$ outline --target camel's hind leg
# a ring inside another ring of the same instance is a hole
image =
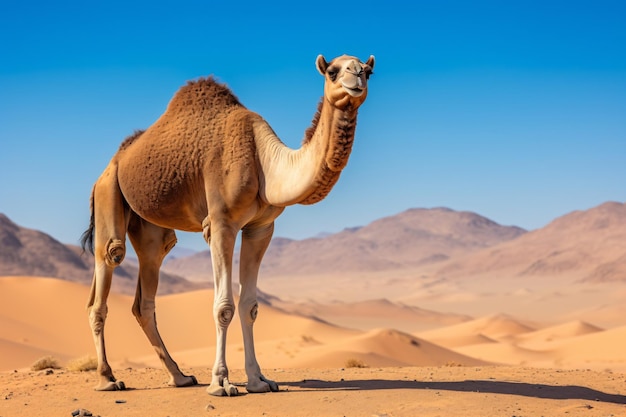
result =
[[[158,332],[155,315],[155,297],[157,290],[160,266],[165,256],[176,243],[176,237],[173,230],[159,227],[140,218],[133,213],[129,224],[128,233],[139,260],[139,279],[134,303],[132,311],[157,354],[170,375],[169,385],[178,387],[196,385],[198,380],[193,376],[186,376],[180,370],[177,364],[170,356]]]
[[[92,198],[93,209],[94,241],[94,247],[95,267],[90,299],[88,304],[89,318],[97,354],[99,382],[95,388],[97,390],[117,390],[125,388],[123,382],[116,381],[106,357],[104,334],[104,329],[107,312],[107,300],[111,285],[113,271],[122,261],[125,255],[125,235],[128,215],[128,211],[115,176],[115,167],[108,166],[94,187]]]

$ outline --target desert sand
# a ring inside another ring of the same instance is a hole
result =
[[[86,409],[95,415],[106,416],[327,416],[393,416],[456,417],[479,416],[561,416],[572,417],[621,416],[626,414],[625,375],[585,370],[553,370],[522,367],[414,367],[298,369],[268,369],[267,373],[279,383],[281,391],[277,393],[244,395],[234,398],[210,396],[204,391],[210,379],[210,371],[205,368],[190,369],[199,379],[200,385],[188,388],[169,388],[163,384],[163,371],[150,368],[127,368],[118,372],[119,376],[130,383],[131,390],[114,392],[95,392],[89,385],[95,382],[93,375],[59,371],[46,375],[46,371],[6,373],[0,374],[0,416],[70,416],[73,410]],[[232,370],[231,376],[235,383],[243,383],[245,376],[241,370]]]
[[[326,309],[319,299],[306,305],[286,302],[261,305],[255,332],[258,359],[267,376],[279,382],[281,393],[242,396],[238,398],[212,398],[205,393],[214,354],[215,333],[211,313],[213,293],[210,289],[157,297],[157,319],[166,345],[183,370],[198,376],[200,386],[181,389],[166,387],[166,375],[130,311],[133,297],[111,293],[106,331],[108,353],[117,375],[130,389],[124,392],[102,393],[93,391],[95,372],[31,371],[30,366],[37,359],[50,354],[63,365],[74,358],[95,354],[85,309],[89,288],[83,285],[50,278],[28,277],[1,277],[0,286],[0,416],[41,415],[68,415],[80,407],[102,416],[260,415],[279,416],[559,416],[626,416],[626,316],[614,314],[616,295],[604,294],[606,304],[593,307],[601,291],[615,291],[610,286],[597,289],[581,304],[582,295],[560,291],[558,316],[534,310],[525,316],[511,314],[523,308],[497,309],[501,304],[491,304],[492,313],[482,315],[492,294],[466,293],[478,301],[463,301],[464,313],[424,310],[383,300],[358,301],[358,294],[352,293],[353,302],[335,302]],[[227,357],[234,382],[244,384],[242,339],[237,320],[229,330]],[[378,317],[368,329],[364,317]]]

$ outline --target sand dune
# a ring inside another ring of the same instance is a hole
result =
[[[501,342],[499,343],[491,343],[463,346],[456,348],[457,352],[474,358],[498,364],[550,367],[558,365],[551,352],[533,350],[524,348],[508,342]]]
[[[46,356],[51,356],[62,359],[68,359],[68,356],[66,352],[59,352],[31,346],[25,343],[21,343],[3,338],[4,339],[0,339],[0,371],[2,371],[19,368],[30,365],[37,359]]]
[[[383,298],[354,302],[336,302],[324,303],[313,302],[303,303],[290,303],[279,300],[271,303],[287,311],[317,317],[344,327],[365,330],[380,327],[388,327],[407,332],[413,332],[455,324],[469,320],[471,317],[459,314],[443,313],[397,303]]]
[[[22,277],[2,277],[0,281],[0,323],[2,323],[2,338],[17,345],[0,355],[0,369],[14,369],[28,366],[40,356],[38,351],[53,352],[55,356],[62,360],[85,355],[94,351],[86,308],[90,288],[79,284],[48,278]],[[145,354],[152,351],[130,311],[133,298],[112,293],[109,299],[109,313],[107,323],[108,354],[112,357],[124,357]],[[29,351],[33,353],[28,355],[24,352]]]
[[[518,335],[535,330],[512,317],[502,314],[498,314],[458,324],[420,333],[418,335],[428,340],[431,340],[443,346],[456,347],[479,342],[484,343],[491,343],[496,341],[508,340]]]
[[[577,337],[592,333],[601,332],[601,328],[580,320],[576,320],[571,322],[549,327],[532,332],[521,334],[516,339],[517,344],[523,346],[530,348],[539,349],[546,348],[544,345],[568,339],[573,337]]]
[[[606,369],[615,369],[626,370],[626,358],[624,344],[626,340],[626,325],[612,329],[588,334],[582,336],[561,341],[554,341],[555,345],[559,345],[555,350],[555,354],[559,356],[561,363],[566,366],[579,366],[583,364],[587,367],[591,364],[592,367],[598,367],[602,364],[606,364]]]
[[[343,366],[347,360],[363,358],[369,364],[380,366],[435,364],[462,361],[458,354],[441,348],[435,351],[427,342],[414,342],[412,337],[393,330],[371,334],[343,328],[308,317],[289,314],[267,305],[262,305],[255,329],[259,359],[267,366],[337,366]],[[82,285],[54,279],[29,277],[0,277],[0,321],[3,325],[0,361],[0,369],[8,370],[25,367],[44,354],[51,354],[62,360],[94,353],[85,307],[89,289]],[[161,297],[157,298],[157,317],[162,335],[169,349],[182,365],[193,366],[211,366],[214,352],[215,334],[212,316],[212,290],[200,290],[192,292]],[[130,363],[158,366],[157,359],[131,313],[132,297],[111,293],[106,331],[108,356],[113,363]],[[232,366],[243,366],[242,336],[236,321],[229,332],[228,344]],[[415,348],[418,344],[430,347],[426,351],[431,357],[430,361],[416,354],[425,350]]]
[[[624,349],[624,342],[626,338],[626,326],[603,331],[592,325],[574,322],[530,333],[519,336],[520,342],[507,341],[499,343],[478,344],[458,347],[454,351],[479,359],[510,365],[526,365],[573,369],[580,368],[607,369],[622,372],[626,371],[626,355]],[[548,340],[545,335],[550,335]]]
[[[623,344],[626,339],[626,327],[622,326],[608,330],[604,330],[594,325],[578,320],[536,330],[512,317],[504,315],[494,315],[455,325],[418,333],[419,337],[426,339],[464,355],[488,362],[510,365],[528,365],[541,367],[610,369],[620,371],[626,371],[626,352],[623,348]]]
[[[24,369],[46,354],[64,361],[94,352],[85,308],[89,287],[56,279],[29,277],[0,277],[0,387],[4,387],[2,410],[10,415],[69,415],[74,409],[85,408],[97,415],[259,415],[404,415],[439,416],[445,408],[446,416],[493,415],[495,403],[505,415],[622,415],[626,401],[622,388],[626,370],[626,353],[622,347],[626,336],[626,324],[605,330],[579,320],[548,326],[530,325],[515,316],[496,314],[411,335],[391,328],[351,330],[305,316],[295,315],[263,303],[255,330],[257,355],[266,375],[278,382],[282,390],[279,394],[247,395],[235,399],[209,397],[205,390],[215,352],[211,289],[157,297],[157,315],[162,334],[172,353],[185,372],[194,374],[202,385],[181,389],[165,388],[166,374],[131,314],[132,297],[111,293],[107,326],[108,353],[117,374],[132,390],[109,393],[94,392],[95,374],[58,370],[51,374]],[[240,328],[235,320],[229,334],[227,353],[233,383],[245,384],[243,348]],[[398,307],[379,300],[358,304],[374,311],[378,307],[390,314]],[[350,308],[337,307],[333,314],[350,314]]]
[[[365,333],[311,349],[308,355],[314,357],[321,353],[320,357],[325,359],[326,366],[345,366],[345,357],[359,359],[369,366],[437,366],[449,364],[458,365],[475,365],[487,363],[449,351],[450,350],[405,333],[390,329],[375,329]],[[296,364],[303,367],[319,367],[320,362],[308,358],[296,360]],[[344,353],[343,361],[337,363],[337,360],[329,361],[329,358],[337,359],[338,352]],[[393,363],[389,362],[388,358],[393,359]]]
[[[596,369],[626,369],[626,353],[622,347],[626,337],[626,327],[616,327],[605,330],[580,320],[552,326],[531,325],[513,316],[497,314],[425,331],[413,335],[388,327],[365,330],[353,330],[304,315],[299,315],[262,303],[255,331],[257,354],[262,366],[268,368],[311,368],[344,367],[349,364],[379,367],[394,366],[439,366],[449,364],[477,365],[486,363],[562,367],[583,366]],[[85,305],[90,289],[79,284],[54,279],[31,277],[0,277],[0,370],[26,368],[41,356],[52,355],[63,361],[94,353]],[[163,338],[174,357],[184,367],[210,367],[214,357],[215,332],[212,316],[213,290],[200,290],[192,292],[157,297],[157,317]],[[132,297],[112,293],[109,300],[109,313],[106,329],[109,359],[117,368],[153,366],[160,367],[158,360],[131,313]],[[398,305],[382,300],[374,300],[355,304],[334,305],[333,315],[339,322],[352,320],[360,310],[390,314],[395,311],[418,320],[420,309],[398,309]],[[231,367],[238,369],[244,366],[243,344],[239,324],[235,321],[229,331],[227,356]]]

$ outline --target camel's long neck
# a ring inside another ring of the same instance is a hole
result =
[[[352,147],[356,127],[357,109],[338,110],[332,107],[324,100],[320,110],[319,118],[314,121],[313,132],[308,134],[301,148],[295,151],[284,145],[265,122],[258,124],[255,128],[260,163],[263,176],[261,183],[261,197],[271,205],[284,206],[295,204],[313,204],[326,197],[339,178],[342,169],[346,166]]]

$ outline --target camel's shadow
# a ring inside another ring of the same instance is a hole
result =
[[[529,397],[560,400],[567,399],[575,399],[620,404],[626,404],[626,395],[611,394],[581,386],[571,385],[564,386],[488,380],[471,380],[447,382],[440,382],[434,381],[430,382],[399,380],[389,380],[373,379],[371,380],[343,380],[338,382],[317,380],[306,380],[298,382],[283,382],[278,385],[287,386],[297,387],[303,390],[371,390],[402,389],[429,390],[439,390],[463,392],[475,392],[514,395]]]

